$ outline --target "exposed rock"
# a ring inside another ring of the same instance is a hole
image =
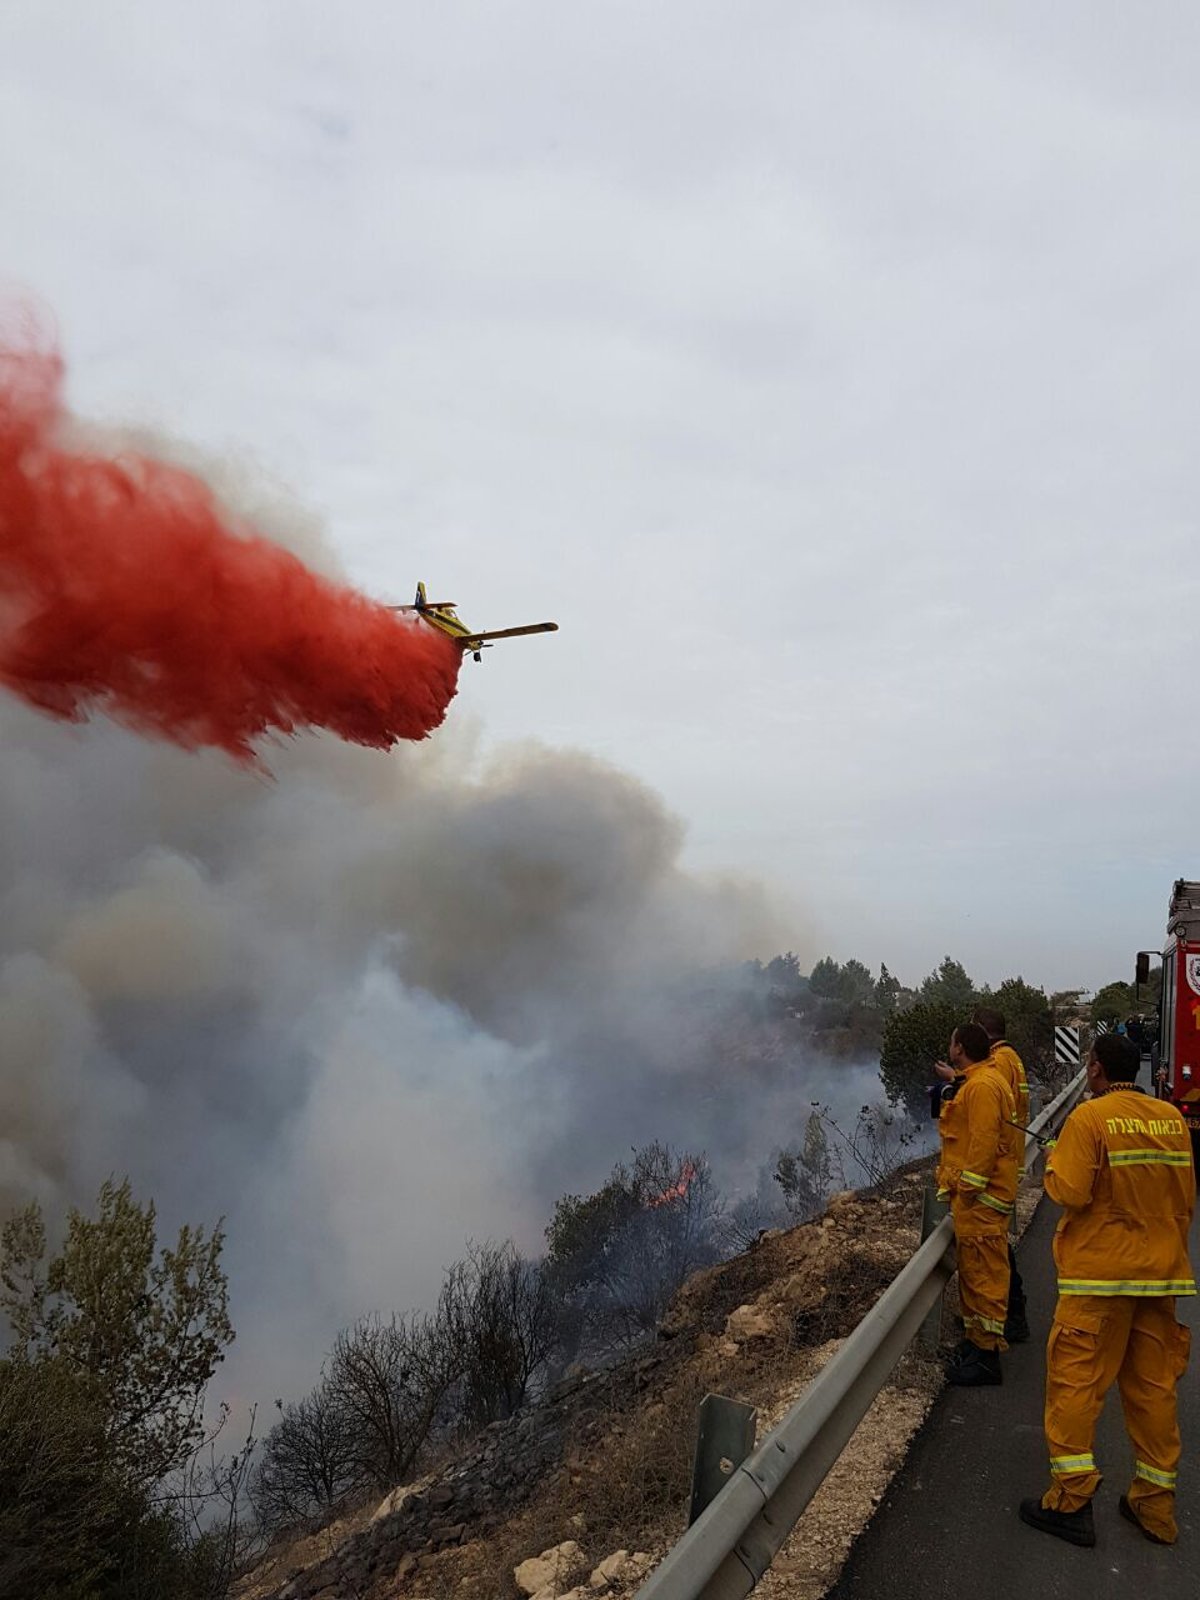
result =
[[[629,1552],[623,1549],[614,1552],[600,1562],[591,1575],[589,1582],[595,1586],[601,1581],[610,1583],[620,1578],[624,1567],[629,1558]]]
[[[610,1592],[614,1584],[620,1584],[623,1591],[638,1583],[648,1572],[653,1564],[653,1557],[643,1552],[630,1553],[622,1549],[609,1555],[595,1567],[586,1583],[558,1597],[558,1600],[594,1600]]]
[[[584,1563],[583,1552],[576,1541],[568,1540],[520,1563],[514,1570],[514,1580],[523,1593],[539,1600],[555,1600],[559,1593],[558,1582],[568,1580]]]
[[[381,1502],[372,1515],[370,1521],[372,1525],[398,1512],[408,1498],[415,1492],[413,1485],[401,1485],[392,1490]]]
[[[728,1316],[725,1331],[728,1340],[740,1344],[755,1338],[771,1338],[778,1332],[777,1319],[767,1307],[746,1304],[739,1307]]]

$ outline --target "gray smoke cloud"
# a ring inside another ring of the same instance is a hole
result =
[[[39,1198],[54,1215],[70,1202],[88,1204],[105,1175],[130,1173],[140,1194],[157,1200],[164,1228],[226,1216],[238,1342],[218,1387],[234,1400],[293,1393],[311,1381],[335,1329],[370,1308],[428,1304],[467,1238],[510,1235],[535,1250],[554,1197],[595,1185],[630,1146],[657,1137],[710,1150],[720,1171],[755,1172],[789,1116],[795,1130],[817,1086],[783,1069],[740,1078],[735,1057],[702,1037],[718,991],[745,957],[797,944],[758,886],[697,878],[681,865],[682,826],[642,784],[590,756],[530,745],[483,757],[472,729],[453,720],[432,742],[381,756],[316,735],[266,751],[270,781],[211,756],[151,743],[107,722],[67,728],[8,700],[0,708],[0,1203]],[[317,530],[257,485],[248,503],[256,523],[329,567]]]

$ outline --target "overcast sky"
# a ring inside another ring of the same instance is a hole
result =
[[[0,18],[0,272],[57,314],[75,409],[109,422],[146,423],[257,464],[318,514],[352,577],[378,596],[404,600],[419,576],[483,627],[556,617],[560,635],[514,643],[465,668],[453,717],[479,720],[489,742],[535,737],[601,754],[651,783],[687,824],[691,863],[766,877],[788,903],[797,949],[885,961],[913,982],[948,949],[992,982],[1016,970],[1047,985],[1098,984],[1131,968],[1133,949],[1161,938],[1170,879],[1198,875],[1195,681],[1200,115],[1200,15],[1193,4],[748,3],[467,4],[7,0]]]

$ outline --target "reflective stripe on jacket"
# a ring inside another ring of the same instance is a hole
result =
[[[1197,1293],[1186,1242],[1197,1195],[1190,1136],[1181,1114],[1170,1104],[1145,1095],[1131,1086],[1120,1085],[1072,1110],[1046,1163],[1045,1192],[1065,1209],[1053,1242],[1060,1295],[1164,1296]]]
[[[973,1197],[976,1205],[1005,1219],[1011,1212],[1016,1198],[1018,1165],[1024,1137],[1013,1125],[1016,1104],[1005,1076],[988,1062],[970,1065],[954,1098],[944,1102],[938,1125],[942,1148],[937,1180],[941,1196]]]

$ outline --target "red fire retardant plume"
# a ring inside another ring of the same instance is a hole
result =
[[[63,420],[61,359],[53,352],[12,341],[0,346],[0,682],[44,712],[78,722],[96,710],[186,747],[217,746],[244,763],[255,763],[254,742],[264,736],[324,727],[346,740],[377,748],[424,737],[441,723],[456,689],[461,653],[457,644],[428,626],[313,573],[298,558],[249,529],[229,526],[204,483],[184,470],[132,454],[113,459],[70,451],[56,441]]]

